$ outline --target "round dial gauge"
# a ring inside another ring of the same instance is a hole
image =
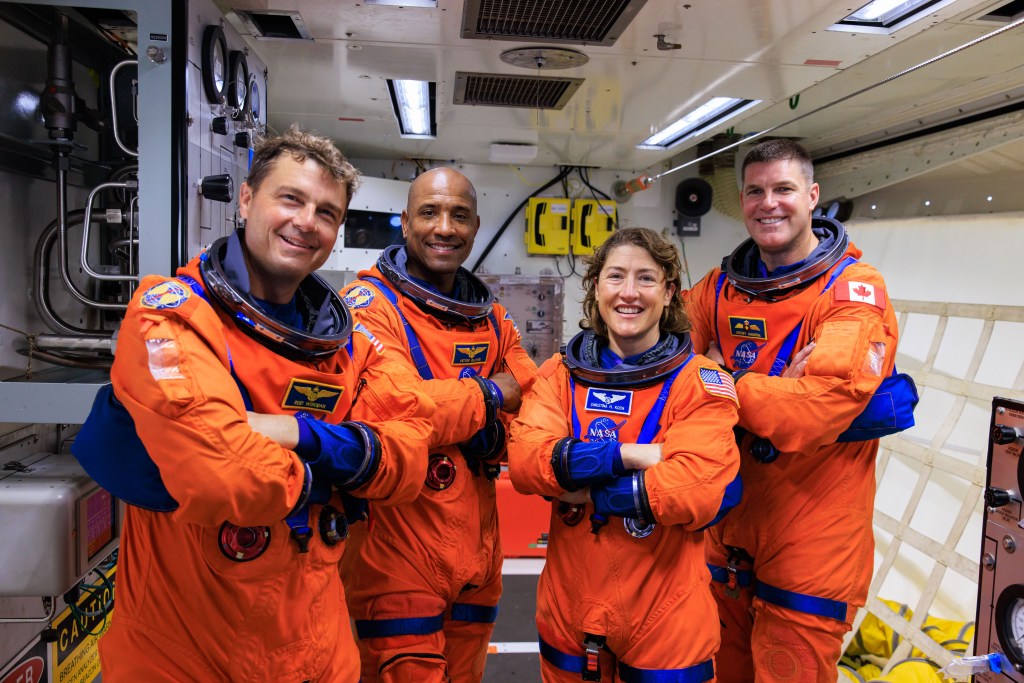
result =
[[[995,614],[995,621],[997,636],[1006,656],[1019,671],[1024,665],[1024,585],[1015,584],[1004,589],[997,599]]]
[[[242,51],[232,51],[230,55],[229,66],[230,77],[227,95],[228,105],[242,114],[247,99],[249,84],[249,72],[246,57]]]
[[[215,104],[221,104],[224,100],[226,92],[227,80],[228,53],[224,33],[220,26],[212,25],[206,27],[203,38],[202,61],[202,77],[205,93],[210,103]]]
[[[259,124],[261,121],[260,116],[262,111],[261,106],[261,96],[258,81],[254,74],[250,79],[248,100],[251,116],[254,124]]]

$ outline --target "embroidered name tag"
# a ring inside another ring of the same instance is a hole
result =
[[[621,415],[629,415],[631,412],[633,392],[591,387],[587,390],[585,409],[589,411],[604,412]]]
[[[475,365],[481,365],[485,363],[489,355],[490,342],[481,342],[477,343],[454,343],[452,365],[456,366]]]
[[[765,319],[730,316],[729,321],[730,332],[732,336],[751,339],[763,340],[767,340],[766,327],[766,323]]]
[[[290,409],[318,411],[332,413],[336,408],[345,388],[341,387],[293,378],[288,386],[282,407]]]

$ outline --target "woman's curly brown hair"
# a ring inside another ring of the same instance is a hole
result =
[[[591,329],[600,336],[607,338],[607,328],[600,316],[596,299],[596,287],[599,275],[611,251],[620,246],[633,245],[644,249],[665,272],[665,287],[672,287],[674,294],[662,313],[659,329],[662,333],[681,333],[690,329],[690,322],[685,312],[681,295],[681,263],[678,249],[658,233],[648,228],[624,228],[613,233],[595,252],[593,256],[583,259],[587,269],[582,280],[585,296],[582,304],[584,317],[579,324],[582,329]]]

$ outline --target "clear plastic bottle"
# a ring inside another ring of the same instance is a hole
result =
[[[1008,667],[1012,668],[1008,660],[1000,653],[992,653],[984,655],[959,657],[939,669],[938,673],[948,678],[965,678],[973,674],[993,672],[1000,672]]]

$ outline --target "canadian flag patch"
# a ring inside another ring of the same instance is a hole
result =
[[[886,296],[884,288],[872,284],[855,281],[843,281],[835,283],[834,292],[834,301],[850,301],[868,304],[884,310],[886,306]]]

